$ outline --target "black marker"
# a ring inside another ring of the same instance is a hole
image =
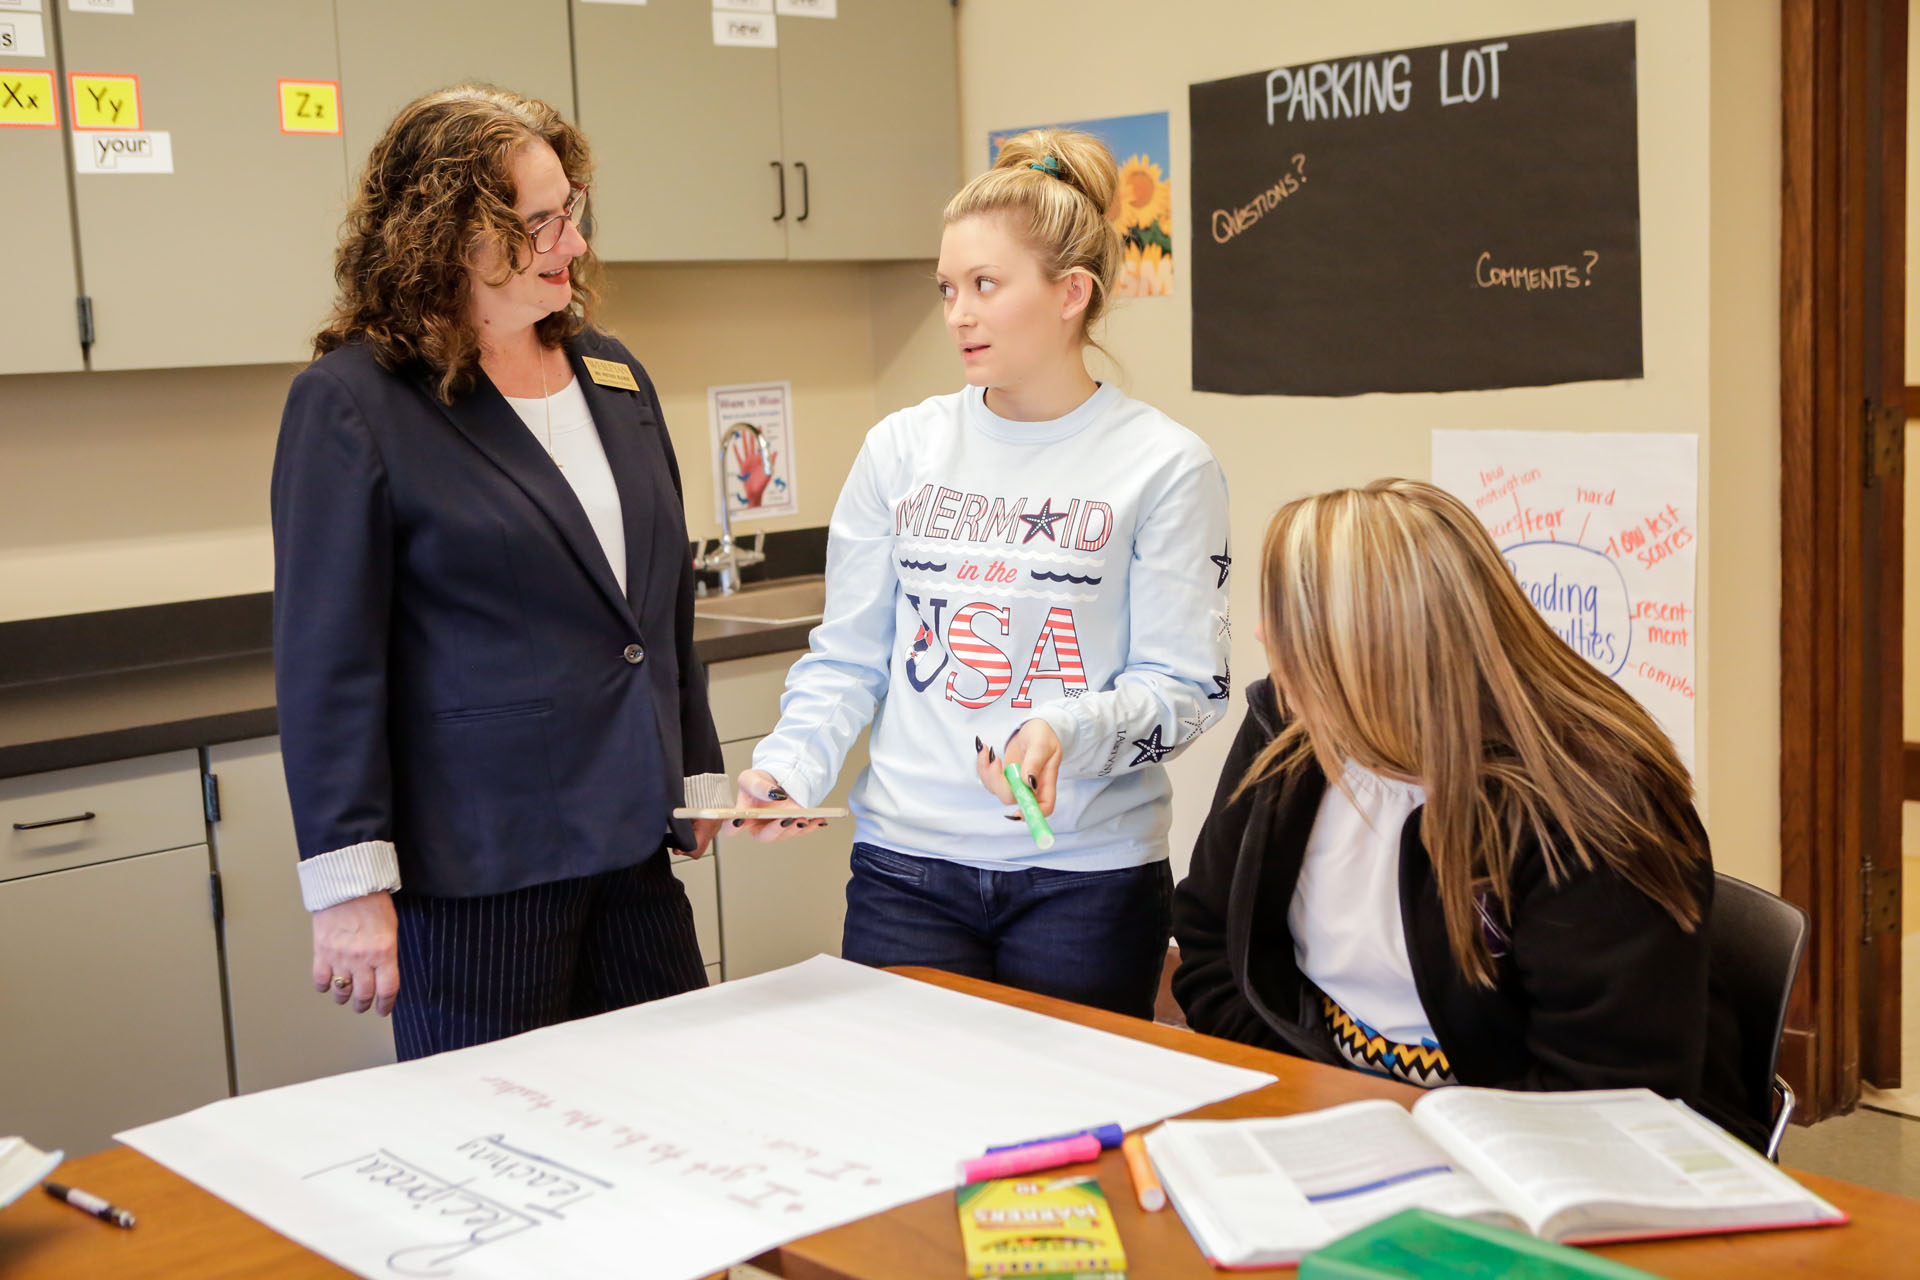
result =
[[[132,1213],[89,1193],[54,1182],[48,1181],[42,1185],[47,1194],[93,1216],[122,1228],[134,1228],[136,1219]]]

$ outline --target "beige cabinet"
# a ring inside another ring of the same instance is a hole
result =
[[[543,100],[571,119],[574,115],[568,0],[335,0],[344,106],[345,148],[349,184],[357,184],[370,151],[401,107],[423,94],[463,83],[484,83]]]
[[[788,229],[788,257],[798,260],[879,260],[933,257],[938,251],[941,212],[961,181],[954,7],[946,0],[838,0],[836,19],[780,19],[780,91],[783,152],[792,170],[791,196],[799,202]]]
[[[344,144],[339,133],[283,133],[280,80],[339,81],[333,6],[304,0],[168,0],[137,5],[131,13],[60,13],[64,62],[69,70],[136,78],[139,129],[168,135],[172,172],[75,172],[75,223],[94,329],[90,367],[102,370],[301,361],[311,355],[311,337],[324,319],[333,295],[331,260],[343,210]],[[79,131],[77,145],[96,144],[113,133]],[[63,92],[63,116],[73,107],[73,94]],[[133,104],[127,101],[120,120],[132,119]]]
[[[229,1084],[207,847],[204,842],[197,755],[183,753],[0,782],[0,1002],[0,1131],[21,1133],[37,1145],[79,1155],[107,1147],[114,1132],[182,1112],[228,1095]]]
[[[79,288],[67,180],[66,108],[62,104],[61,78],[55,60],[55,13],[26,13],[0,7],[0,124],[0,169],[7,195],[0,216],[0,237],[7,246],[0,261],[0,374],[73,371],[83,368],[84,355],[76,309]],[[29,32],[38,32],[43,56],[27,56]]]
[[[819,953],[839,954],[853,831],[852,819],[843,819],[801,836],[764,844],[723,828],[714,842],[725,978],[732,980],[801,961]],[[792,651],[717,664],[710,669],[710,697],[727,772],[734,777],[750,766],[753,748],[777,724],[779,700],[787,673],[802,651]],[[864,732],[851,753],[826,804],[845,807],[852,784],[868,762]]]
[[[395,1061],[391,1021],[338,1004],[312,987],[312,921],[302,902],[298,878],[298,853],[277,736],[208,748],[206,766],[218,792],[218,817],[212,824],[212,844],[223,904],[221,925],[236,1090],[245,1093]]]
[[[578,119],[595,153],[593,232],[596,251],[608,261],[781,259],[786,256],[786,225],[776,217],[782,205],[778,51],[713,45],[712,0],[655,0],[640,6],[573,0],[573,30]]]
[[[839,0],[835,19],[777,17],[777,49],[715,45],[712,0],[656,0],[640,5],[573,0],[574,52],[579,119],[596,151],[595,245],[607,261],[818,259],[875,260],[931,256],[937,246],[940,210],[960,179],[955,18],[949,0]]]
[[[708,855],[696,860],[679,853],[672,854],[672,870],[682,883],[692,907],[702,964],[708,968],[710,978],[717,981],[722,960],[722,937],[719,909],[716,861],[710,848]]]
[[[852,819],[830,821],[826,827],[766,845],[738,834],[718,836],[721,915],[724,927],[725,976],[731,980],[789,965],[821,953],[839,955],[853,832]],[[851,786],[867,762],[865,735],[855,746],[826,805],[845,806]],[[755,739],[728,744],[723,749],[729,771],[735,775],[750,766]]]

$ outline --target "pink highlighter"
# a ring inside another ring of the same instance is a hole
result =
[[[1097,1159],[1102,1149],[1099,1138],[1090,1132],[1069,1138],[991,1153],[962,1163],[961,1174],[967,1183],[1022,1174]]]

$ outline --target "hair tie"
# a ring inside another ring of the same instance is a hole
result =
[[[1039,170],[1057,177],[1061,176],[1057,158],[1052,155],[1047,155],[1042,162],[1029,163],[1028,167],[1035,170]]]

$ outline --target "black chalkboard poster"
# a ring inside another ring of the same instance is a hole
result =
[[[1480,389],[1642,376],[1642,351],[1634,24],[1626,22],[1365,55],[1267,71],[1190,86],[1194,390],[1242,394],[1326,395]]]

